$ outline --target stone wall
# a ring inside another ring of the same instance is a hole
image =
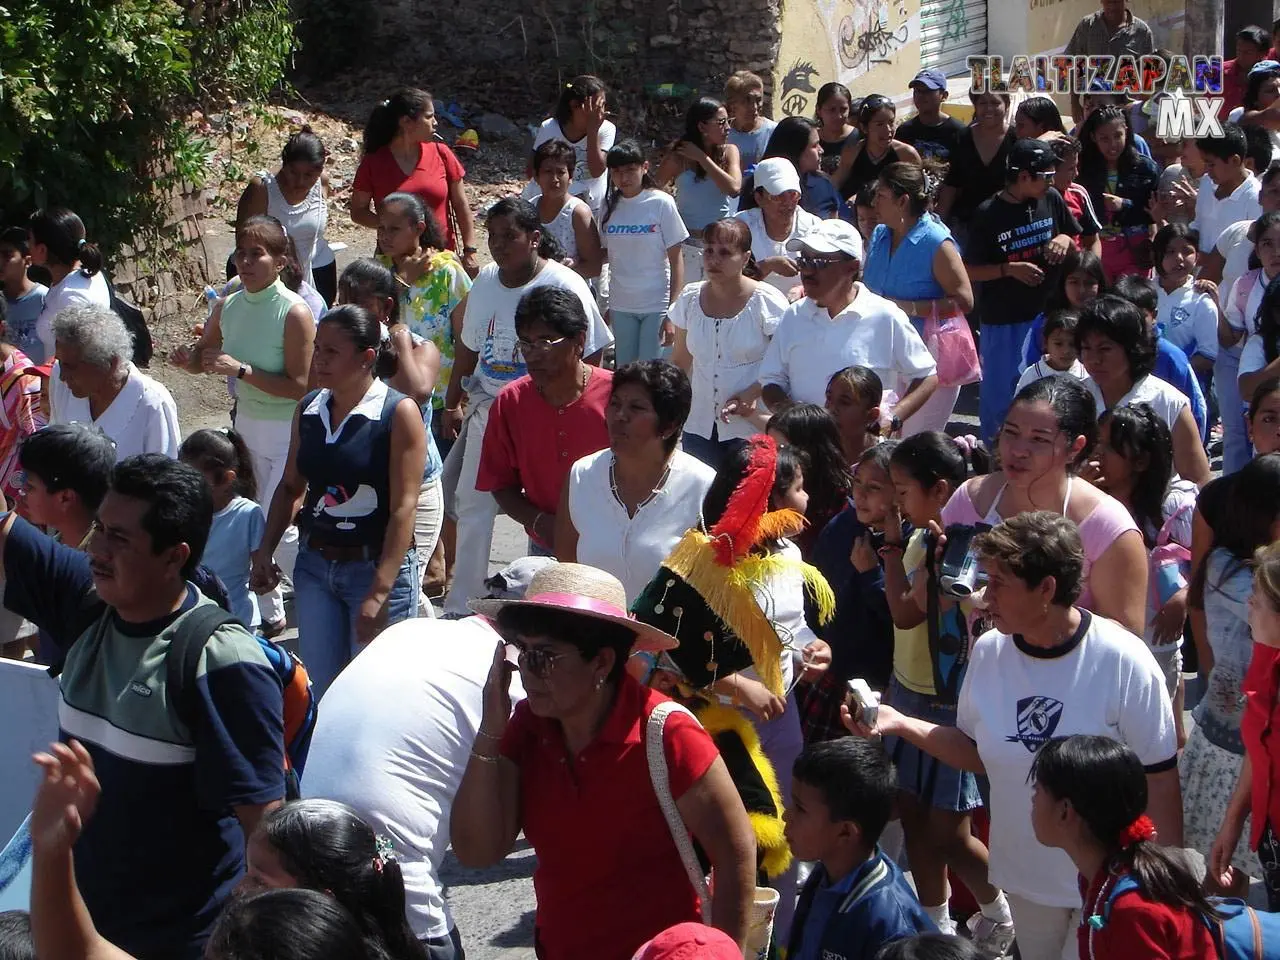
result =
[[[161,199],[167,208],[164,240],[153,247],[140,240],[133,246],[123,246],[108,271],[120,297],[140,307],[149,322],[176,315],[190,309],[194,303],[192,290],[200,288],[210,280],[204,241],[204,223],[212,190],[187,181],[180,184]]]
[[[567,78],[581,72],[597,73],[622,92],[637,92],[646,84],[673,83],[691,86],[708,95],[720,96],[724,79],[736,69],[751,69],[761,74],[769,86],[781,39],[781,0],[535,0],[530,4],[511,5],[503,0],[472,0],[458,4],[441,4],[431,0],[386,0],[379,4],[378,41],[370,48],[419,69],[423,84],[447,88],[453,67],[466,67],[473,75],[477,64],[493,67],[499,76],[518,68],[538,90],[546,90],[548,79]],[[490,97],[489,109],[502,109],[503,97]]]

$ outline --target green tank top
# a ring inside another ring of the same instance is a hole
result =
[[[222,307],[221,324],[223,348],[226,353],[264,373],[285,374],[284,335],[286,315],[294,304],[304,302],[278,279],[274,284],[258,292],[250,292],[242,288],[228,297]],[[290,421],[298,400],[270,395],[246,382],[236,383],[237,415],[259,420]]]

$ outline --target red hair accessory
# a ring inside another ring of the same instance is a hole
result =
[[[1119,837],[1120,849],[1126,849],[1141,841],[1155,840],[1157,832],[1154,824],[1150,818],[1144,814],[1138,817],[1135,821],[1122,831]]]
[[[749,442],[750,452],[745,476],[729,498],[722,517],[710,530],[716,562],[725,567],[730,567],[744,558],[759,539],[761,519],[768,510],[775,479],[777,449],[775,441],[767,435],[757,435]]]

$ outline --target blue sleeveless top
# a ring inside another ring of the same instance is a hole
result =
[[[327,389],[309,392],[300,403],[298,468],[308,485],[299,523],[303,537],[321,546],[362,546],[380,550],[389,520],[391,434],[394,408],[405,396],[376,378],[364,397],[336,429],[330,422],[331,392]]]
[[[677,207],[688,231],[700,231],[712,223],[731,215],[735,198],[725,195],[708,175],[696,180],[694,170],[684,170],[675,179]]]
[[[949,229],[932,215],[926,214],[919,219],[895,250],[891,252],[892,234],[884,224],[876,226],[869,244],[864,267],[863,282],[872,292],[889,299],[908,300],[932,300],[947,297],[946,292],[934,277],[932,260],[941,244],[952,237]],[[913,317],[913,322],[920,328],[923,318]]]

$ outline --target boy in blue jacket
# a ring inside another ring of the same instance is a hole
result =
[[[807,746],[794,764],[791,801],[786,812],[786,836],[796,859],[819,861],[800,894],[787,953],[788,960],[872,960],[885,943],[924,932],[936,932],[936,927],[923,910],[900,869],[878,849],[878,839],[890,818],[897,785],[894,769],[880,745],[854,736]]]

